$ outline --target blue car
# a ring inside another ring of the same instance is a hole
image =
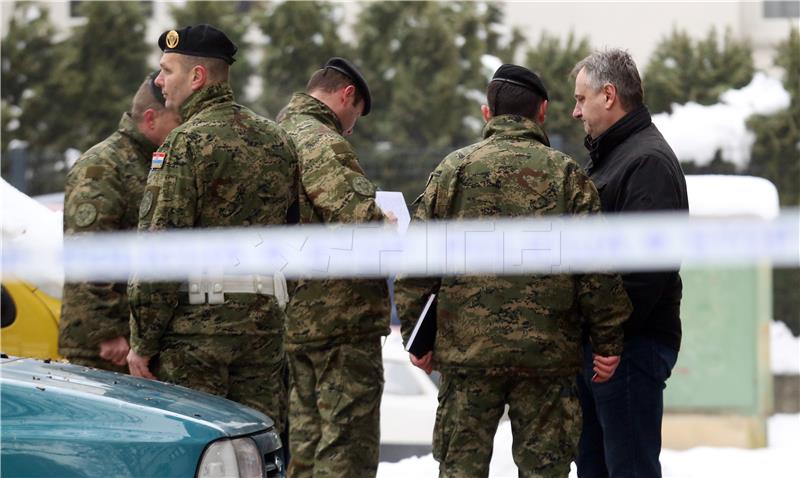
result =
[[[277,478],[285,475],[282,444],[271,419],[261,413],[226,399],[174,385],[62,363],[3,356],[0,360],[0,443],[0,473],[4,478],[21,477],[197,477]]]

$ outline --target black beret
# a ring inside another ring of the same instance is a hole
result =
[[[344,75],[353,81],[354,85],[364,98],[364,107],[362,116],[366,116],[371,111],[371,97],[369,89],[365,80],[359,70],[350,62],[340,57],[333,57],[325,64],[324,69],[332,69]]]
[[[541,79],[535,73],[524,67],[511,64],[503,64],[496,71],[491,81],[499,81],[508,83],[523,87],[532,91],[539,95],[545,100],[549,100],[547,91]]]
[[[162,92],[161,88],[156,85],[155,81],[161,71],[157,70],[151,74],[148,78],[148,83],[150,87],[151,92],[154,98],[163,106],[165,105],[165,99]]]
[[[195,26],[188,26],[179,30],[172,30],[162,33],[157,44],[164,53],[170,52],[193,56],[219,58],[231,64],[235,61],[233,57],[239,48],[229,39],[225,33],[210,25],[203,24]]]

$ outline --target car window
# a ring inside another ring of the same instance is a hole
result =
[[[4,286],[0,286],[0,326],[4,328],[11,325],[16,320],[16,307],[14,302],[10,295]]]
[[[408,396],[415,395],[422,395],[424,392],[415,379],[409,367],[410,365],[390,360],[384,361],[384,372],[385,382],[384,389],[385,393]]]

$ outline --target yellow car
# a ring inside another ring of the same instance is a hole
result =
[[[0,330],[0,351],[5,354],[17,356],[45,359],[60,359],[58,352],[58,343],[59,321],[61,305],[60,300],[49,295],[41,289],[26,282],[11,282],[1,284],[2,297],[0,299],[0,321],[2,326]]]

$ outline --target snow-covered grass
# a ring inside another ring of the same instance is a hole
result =
[[[770,418],[768,425],[769,447],[760,449],[747,449],[700,447],[684,451],[662,450],[661,459],[664,478],[712,478],[716,477],[737,478],[783,478],[796,477],[800,468],[800,415],[776,415]],[[426,456],[410,458],[396,463],[381,463],[378,472],[378,478],[435,477],[438,473],[438,464],[430,454]],[[511,435],[509,422],[503,422],[500,426],[494,442],[494,452],[489,475],[496,478],[516,477],[518,472],[511,456]],[[577,476],[573,463],[570,478]]]
[[[800,337],[795,337],[785,323],[779,321],[775,321],[771,323],[770,334],[771,370],[773,374],[796,375],[800,375]]]

